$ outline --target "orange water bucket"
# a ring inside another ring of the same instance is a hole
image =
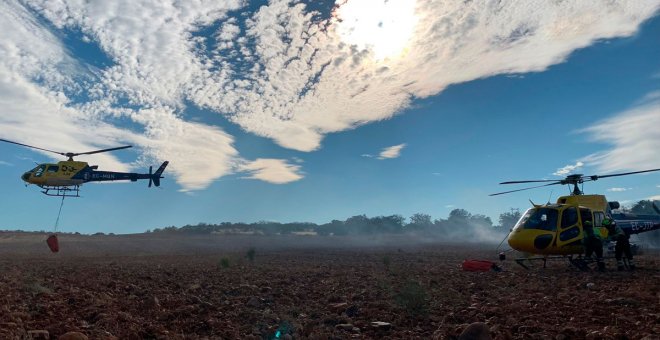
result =
[[[477,260],[472,259],[468,260],[465,260],[462,264],[462,268],[464,271],[468,271],[485,272],[492,270],[490,269],[495,269],[496,266],[494,262],[483,260]]]
[[[52,235],[48,237],[46,241],[49,248],[50,248],[51,252],[55,253],[59,251],[59,245],[57,235]]]

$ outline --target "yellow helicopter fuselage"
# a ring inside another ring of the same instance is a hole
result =
[[[68,190],[62,188],[76,188],[85,183],[90,182],[120,181],[124,180],[133,181],[144,179],[149,180],[149,187],[152,183],[159,187],[162,173],[169,162],[164,162],[153,174],[151,166],[147,174],[104,171],[97,171],[98,166],[89,166],[87,162],[70,161],[61,161],[56,164],[48,163],[41,164],[21,176],[22,180],[29,184],[34,184],[47,190],[44,193],[48,194],[48,190]]]
[[[86,180],[85,175],[86,171],[93,169],[86,162],[72,161],[61,161],[56,164],[44,163],[25,173],[20,177],[27,183],[42,186],[74,186],[83,184]]]
[[[584,252],[583,244],[584,234],[583,224],[589,220],[593,225],[596,236],[602,239],[608,238],[607,229],[600,224],[604,218],[610,214],[610,208],[604,195],[574,195],[560,197],[555,204],[535,205],[526,211],[508,236],[508,242],[511,247],[519,251],[537,255],[567,255],[580,254]]]

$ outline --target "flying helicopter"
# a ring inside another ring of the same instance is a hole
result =
[[[72,158],[82,155],[88,155],[131,148],[133,146],[124,146],[79,153],[65,152],[60,152],[3,139],[0,141],[66,156],[68,160],[58,162],[57,164],[47,163],[38,164],[35,168],[24,173],[20,178],[28,185],[33,183],[44,190],[41,192],[49,196],[70,197],[80,197],[80,186],[85,183],[90,182],[118,181],[125,180],[135,181],[143,179],[149,179],[148,187],[155,185],[156,187],[160,186],[160,179],[165,178],[161,176],[169,162],[165,161],[153,174],[150,166],[148,174],[116,172],[108,171],[98,171],[98,166],[94,165],[90,166],[87,162],[76,161]]]
[[[568,257],[572,262],[572,256],[581,255],[584,251],[582,243],[584,237],[583,224],[588,221],[592,223],[595,233],[605,239],[608,235],[608,230],[601,223],[606,217],[615,221],[627,235],[631,235],[660,229],[660,209],[654,203],[653,207],[658,215],[641,215],[626,213],[612,213],[621,206],[617,201],[608,201],[604,195],[590,194],[586,196],[583,192],[583,183],[594,181],[604,178],[659,171],[660,168],[640,171],[614,174],[585,176],[581,174],[572,174],[560,180],[537,180],[507,181],[499,184],[546,183],[536,186],[491,194],[493,196],[537,188],[556,185],[566,185],[573,186],[571,194],[567,196],[560,196],[555,203],[535,204],[525,212],[507,236],[508,243],[513,249],[533,255],[538,255],[542,257],[517,259],[516,263],[523,265],[522,260],[541,259],[545,262],[550,256]]]

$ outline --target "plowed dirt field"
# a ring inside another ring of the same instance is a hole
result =
[[[660,336],[660,254],[651,250],[637,257],[638,269],[634,272],[616,272],[612,261],[608,262],[609,272],[580,272],[563,262],[552,263],[545,269],[525,270],[508,260],[502,264],[504,271],[480,273],[461,271],[460,264],[464,259],[473,258],[496,260],[495,245],[426,244],[418,247],[412,240],[367,240],[364,244],[341,238],[300,237],[218,236],[211,237],[149,236],[60,236],[61,253],[49,254],[43,235],[0,234],[0,339],[20,339],[28,337],[28,331],[46,330],[52,340],[69,331],[78,331],[94,339],[221,339],[347,339],[352,338],[453,339],[472,322],[486,322],[494,339],[655,339]],[[254,258],[248,256],[248,249],[254,249]]]

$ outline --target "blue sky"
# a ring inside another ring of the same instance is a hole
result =
[[[376,215],[427,213],[442,219],[455,207],[497,218],[499,213],[566,194],[569,188],[558,186],[493,197],[487,194],[519,188],[497,185],[504,180],[557,179],[561,168],[578,165],[572,173],[597,174],[660,168],[660,32],[659,1],[626,1],[605,5],[597,1],[540,2],[524,6],[504,2],[497,8],[476,3],[433,8],[431,3],[349,1],[330,12],[333,3],[274,1],[247,5],[239,1],[208,1],[196,5],[143,1],[92,2],[85,5],[56,1],[7,2],[1,5],[2,44],[0,48],[0,138],[57,150],[78,152],[129,144],[135,148],[81,159],[99,165],[101,169],[142,172],[166,159],[172,161],[161,189],[147,189],[145,182],[83,185],[81,198],[65,200],[60,231],[131,233],[164,226],[227,221],[307,221],[322,223],[359,214]],[[5,193],[0,199],[0,229],[51,230],[60,200],[42,195],[36,187],[24,187],[19,175],[39,163],[58,159],[7,143],[0,145],[0,181]],[[585,185],[585,193],[606,193],[609,199],[628,202],[660,196],[660,173],[606,179]]]

